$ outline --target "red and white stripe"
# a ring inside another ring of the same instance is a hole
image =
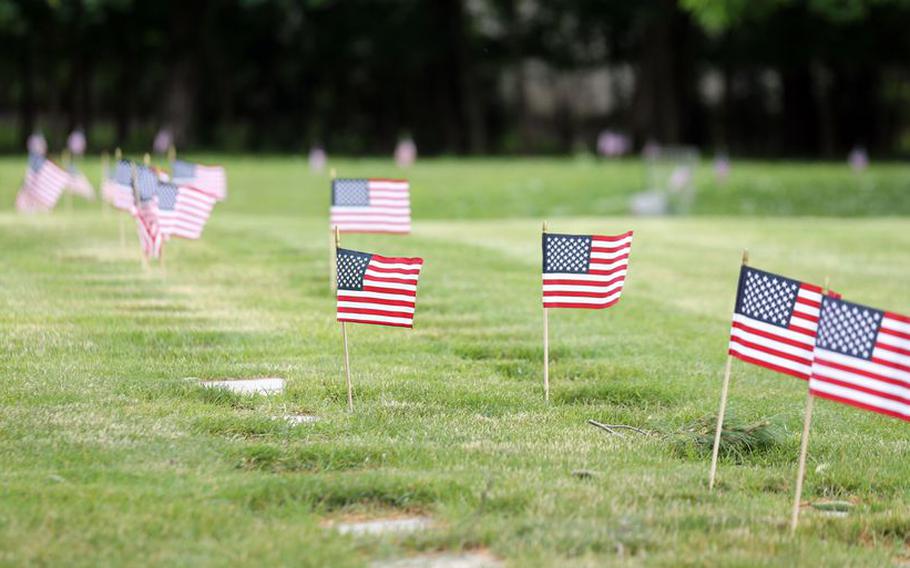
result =
[[[870,360],[866,360],[816,347],[809,386],[813,395],[883,414],[910,421],[910,317],[885,311]]]
[[[76,171],[70,171],[70,178],[66,189],[70,192],[90,200],[94,200],[95,196],[94,188],[83,173]]]
[[[598,309],[608,308],[619,301],[628,271],[629,259],[634,232],[630,231],[620,235],[612,236],[592,235],[591,254],[588,272],[582,273],[543,273],[543,308],[575,308]]]
[[[362,290],[337,290],[337,321],[404,327],[412,328],[416,304],[416,295],[418,280],[423,262],[423,258],[400,258],[372,255],[365,273]]]
[[[24,184],[21,188],[16,202],[17,208],[21,211],[29,211],[50,210],[55,206],[65,188],[71,179],[68,172],[47,158],[37,171],[27,171]]]
[[[117,183],[114,179],[103,179],[101,187],[102,198],[116,208],[129,212],[134,210],[135,200],[132,188],[129,186]]]
[[[132,213],[137,225],[137,231],[141,248],[144,255],[148,258],[159,258],[163,244],[163,236],[160,232],[153,211],[149,208],[144,207],[143,210],[132,209]]]
[[[411,214],[409,184],[408,180],[384,179],[368,179],[369,206],[332,206],[330,212],[330,224],[341,232],[380,233],[409,233],[411,229]]]
[[[198,164],[194,164],[194,177],[191,179],[176,179],[173,181],[179,185],[184,185],[191,186],[214,197],[218,201],[226,200],[227,192],[227,180],[226,171],[223,166],[214,166]]]
[[[766,323],[738,313],[734,313],[729,346],[729,354],[743,361],[797,377],[807,381],[810,375],[822,296],[822,288],[811,284],[801,283],[789,323],[786,328]]]
[[[179,186],[175,206],[173,210],[158,209],[158,219],[161,233],[166,236],[174,236],[189,239],[199,239],[216,202],[215,196],[192,187]]]

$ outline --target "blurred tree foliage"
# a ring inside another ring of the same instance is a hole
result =
[[[839,156],[858,142],[879,153],[897,154],[905,148],[910,105],[910,0],[407,0],[0,0],[0,149],[19,150],[27,133],[41,127],[57,147],[70,129],[83,125],[93,146],[146,148],[158,127],[170,125],[181,147],[239,150],[300,150],[319,142],[335,153],[387,153],[402,134],[414,135],[423,153],[453,153],[569,151],[607,126],[631,133],[637,142],[687,143],[756,155]],[[579,115],[568,103],[576,84],[547,80],[599,71],[631,79],[629,92],[600,114]],[[545,95],[556,97],[556,109],[542,116],[536,100]],[[551,75],[535,76],[533,64],[542,65]]]

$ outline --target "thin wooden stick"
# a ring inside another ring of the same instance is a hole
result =
[[[794,535],[798,526],[800,509],[806,466],[809,437],[814,404],[814,397],[811,390],[807,389],[807,397],[801,441],[798,468],[793,507],[791,512],[790,533]],[[827,295],[829,291],[830,278],[826,276],[823,291],[823,297]]]
[[[799,516],[807,456],[808,442],[811,422],[813,410],[814,396],[808,391],[801,442],[797,477],[794,497],[794,501],[791,515],[790,530],[791,535],[795,533],[798,525]]]
[[[549,403],[549,354],[548,356],[549,346],[548,319],[549,308],[543,307],[543,356],[544,386],[545,402]],[[543,220],[542,229],[542,234],[547,234],[547,222]]]
[[[337,254],[337,250],[339,241],[338,230],[337,226],[333,225],[330,230],[333,237],[330,237],[329,250],[330,269],[329,271],[330,289],[333,293],[336,292],[337,282],[336,270]],[[336,177],[336,171],[333,167],[330,172],[332,183],[332,191],[334,195],[334,181]]]
[[[137,210],[137,215],[139,215],[140,200],[139,193],[137,186],[137,174],[136,165],[132,163],[131,170],[131,183],[134,200],[134,206]],[[149,264],[144,247],[140,241],[141,261],[143,269],[146,273],[149,269]]]
[[[145,166],[150,166],[151,162],[151,158],[150,153],[146,152],[143,157],[143,162]]]
[[[67,150],[63,150],[61,154],[61,163],[67,168],[67,172],[71,172],[74,161],[72,154]],[[66,196],[65,195],[66,209],[67,213],[71,213],[73,209],[73,198],[72,196],[73,192],[71,187],[67,185],[65,190]]]
[[[101,154],[101,172],[99,190],[98,195],[102,214],[107,215],[107,210],[106,203],[102,192],[104,183],[106,179],[109,166],[109,161],[110,157],[106,150]]]
[[[719,449],[722,433],[728,397],[730,377],[731,373],[733,357],[728,354],[724,374],[722,386],[721,398],[712,452],[712,459],[709,474],[709,491],[713,491],[715,484],[719,453]],[[749,259],[748,250],[744,250],[742,254],[742,266],[747,265]]]
[[[348,402],[348,408],[350,412],[353,412],[353,394],[351,377],[350,372],[349,352],[347,335],[345,322],[341,321],[341,327],[343,340],[344,354],[344,365],[346,378]],[[340,234],[336,226],[334,232],[334,238],[332,239],[335,251],[339,247],[340,241]]]

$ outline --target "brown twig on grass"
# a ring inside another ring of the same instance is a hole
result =
[[[612,434],[622,436],[621,433],[614,431],[614,429],[624,429],[633,431],[645,435],[649,435],[652,433],[636,427],[622,424],[604,424],[590,418],[587,422],[594,426],[602,429]]]

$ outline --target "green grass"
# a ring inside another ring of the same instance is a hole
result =
[[[327,283],[326,177],[307,173],[303,160],[237,158],[229,163],[232,198],[218,207],[202,242],[175,241],[166,246],[167,270],[142,271],[131,224],[125,248],[118,242],[119,215],[82,202],[48,216],[22,217],[9,210],[0,213],[0,338],[0,565],[264,565],[355,566],[423,551],[486,548],[512,565],[882,565],[907,560],[910,537],[908,431],[905,423],[823,401],[816,404],[805,498],[854,501],[849,517],[837,520],[807,509],[796,539],[786,532],[805,394],[805,383],[736,362],[729,409],[746,425],[770,419],[779,433],[761,452],[743,452],[722,461],[716,493],[706,489],[708,461],[701,452],[680,452],[673,434],[716,412],[740,250],[749,247],[754,265],[816,282],[830,275],[832,286],[852,300],[910,313],[910,221],[897,215],[910,212],[903,166],[873,167],[868,198],[851,197],[856,178],[839,165],[747,164],[724,187],[706,187],[698,212],[726,214],[684,219],[623,219],[624,198],[640,186],[640,166],[547,160],[424,161],[413,171],[415,230],[409,237],[345,235],[345,247],[424,257],[415,330],[349,326],[356,413],[346,413],[340,333]],[[631,273],[622,302],[606,312],[555,310],[550,314],[552,404],[542,402],[539,229],[545,213],[554,232],[636,230]],[[431,514],[441,525],[434,531],[397,538],[352,539],[321,528],[328,518],[404,511]],[[213,378],[279,376],[289,380],[285,395],[251,399],[201,389],[188,377]],[[612,436],[585,423],[589,418],[659,431],[668,436]],[[0,203],[11,203],[23,160],[1,160]],[[784,209],[762,204],[758,212],[801,215],[788,218],[738,216],[762,188]],[[381,162],[343,162],[341,175],[397,175]],[[288,412],[316,412],[323,421],[293,428],[272,419]],[[840,198],[869,219],[820,219],[848,211]]]

